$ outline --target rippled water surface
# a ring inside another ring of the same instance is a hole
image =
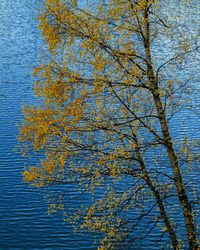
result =
[[[17,128],[16,124],[21,121],[22,117],[21,107],[25,103],[32,103],[36,100],[33,95],[32,84],[33,80],[31,74],[32,69],[36,63],[39,47],[41,43],[35,19],[38,6],[40,1],[18,0],[1,0],[0,3],[0,103],[0,202],[0,249],[83,249],[96,249],[92,243],[95,236],[79,234],[74,234],[71,227],[64,223],[61,216],[54,217],[46,215],[47,205],[43,197],[43,193],[32,189],[22,182],[21,174],[24,162],[15,152]],[[190,114],[190,118],[193,122],[194,126],[189,130],[192,134],[198,130],[199,122],[195,115]],[[186,119],[180,123],[179,136],[189,127]],[[187,111],[184,111],[183,115],[188,116]],[[177,116],[177,120],[182,118]],[[176,129],[173,128],[174,134]],[[134,249],[139,249],[139,247],[133,248]],[[74,201],[75,206],[77,201]]]
[[[72,232],[72,228],[63,223],[62,217],[52,217],[47,215],[47,206],[44,201],[43,194],[31,189],[22,182],[21,174],[23,167],[23,160],[15,152],[17,128],[16,124],[21,121],[22,117],[21,106],[25,103],[30,103],[34,102],[32,87],[33,80],[31,76],[32,69],[36,63],[38,48],[41,43],[37,29],[35,18],[37,9],[40,1],[16,0],[1,0],[0,5],[0,89],[0,156],[0,249],[88,249],[88,246],[93,246],[89,236],[86,241],[84,236],[79,234],[74,236]]]

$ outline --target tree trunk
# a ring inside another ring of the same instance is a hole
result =
[[[188,240],[190,249],[195,250],[195,249],[199,249],[198,245],[198,241],[196,236],[195,227],[192,208],[188,199],[185,189],[181,173],[179,166],[177,157],[174,150],[172,140],[170,135],[165,113],[158,93],[154,93],[153,96],[156,108],[158,114],[163,136],[165,141],[167,152],[173,172],[174,180],[176,186],[177,192],[182,208],[186,227]]]
[[[147,75],[149,80],[150,86],[150,90],[153,96],[154,103],[156,108],[159,119],[160,124],[167,151],[168,157],[172,168],[175,186],[176,186],[177,193],[182,209],[186,228],[189,247],[190,250],[196,250],[200,249],[197,238],[195,230],[195,225],[192,208],[186,193],[177,157],[173,147],[172,138],[171,138],[167,122],[166,116],[160,97],[158,84],[155,77],[152,63],[151,58],[150,30],[150,25],[148,9],[148,0],[146,2],[146,8],[144,12],[145,27],[144,32],[144,41],[145,53],[147,65]]]

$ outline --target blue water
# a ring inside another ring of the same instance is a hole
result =
[[[17,125],[22,119],[22,105],[25,103],[32,103],[36,100],[33,95],[32,85],[33,81],[32,76],[32,69],[36,64],[37,58],[39,54],[38,49],[41,43],[35,18],[40,1],[16,0],[0,0],[0,46],[1,50],[0,55],[0,133],[0,249],[84,249],[93,248],[92,238],[88,235],[85,241],[85,235],[79,234],[74,234],[72,228],[63,222],[62,216],[48,216],[46,200],[43,197],[43,193],[38,190],[33,190],[23,182],[21,173],[23,169],[24,161],[15,151],[17,131]]]
[[[34,96],[32,87],[33,79],[31,74],[32,68],[36,65],[39,54],[39,48],[42,43],[37,29],[36,16],[40,1],[18,0],[1,0],[0,3],[0,104],[0,187],[0,249],[74,249],[80,249],[84,250],[91,249],[96,249],[93,243],[96,235],[88,234],[74,233],[72,227],[63,221],[62,213],[55,216],[49,216],[47,213],[47,204],[44,198],[44,191],[32,189],[27,185],[23,183],[21,174],[23,169],[24,161],[15,151],[17,140],[17,125],[23,118],[21,109],[23,104],[32,103],[37,100]],[[194,114],[190,114],[190,118],[193,122],[194,126],[189,130],[191,135],[194,131],[198,131],[199,123],[197,118]],[[179,134],[172,128],[178,137],[186,132],[188,124],[186,118],[180,125]],[[74,202],[74,206],[78,205],[78,200]],[[136,247],[132,249],[144,249],[141,247]],[[182,113],[188,116],[187,110]],[[177,116],[177,120],[182,118]],[[158,249],[155,245],[153,249]]]

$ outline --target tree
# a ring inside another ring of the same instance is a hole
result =
[[[196,164],[198,157],[198,143],[187,141],[178,144],[172,137],[169,127],[169,122],[185,100],[192,83],[178,74],[188,60],[192,60],[199,49],[195,37],[178,28],[177,24],[167,18],[162,12],[163,3],[152,0],[111,0],[93,3],[93,8],[78,1],[46,0],[39,18],[40,23],[39,27],[48,47],[49,54],[44,64],[35,68],[34,73],[38,78],[34,89],[41,101],[41,105],[24,107],[25,118],[20,130],[20,140],[26,153],[38,152],[41,157],[39,163],[24,170],[24,180],[38,187],[55,185],[63,187],[72,184],[86,192],[96,192],[97,195],[92,204],[80,209],[74,217],[81,229],[100,232],[104,235],[99,249],[120,249],[121,244],[129,244],[150,234],[156,225],[160,225],[165,240],[169,237],[173,249],[183,249],[186,243],[189,249],[199,249],[196,224],[196,206],[198,202],[198,193],[188,189],[185,168]],[[171,48],[167,55],[155,51],[165,39],[170,43]],[[176,223],[176,214],[181,218],[185,231],[181,234]],[[65,203],[61,205],[50,205],[53,210],[65,209]],[[139,237],[134,234],[145,223],[146,227]]]

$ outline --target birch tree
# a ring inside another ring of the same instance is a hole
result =
[[[188,59],[200,52],[196,39],[190,39],[187,34],[180,35],[182,31],[177,25],[161,15],[163,1],[145,0],[116,0],[94,1],[91,6],[78,0],[45,0],[39,18],[39,27],[48,49],[48,58],[33,70],[36,77],[35,92],[41,102],[36,106],[28,106],[24,108],[24,121],[20,129],[20,140],[24,153],[32,155],[33,151],[38,153],[38,163],[24,170],[24,180],[37,187],[57,185],[63,197],[68,195],[63,191],[63,185],[66,191],[69,185],[95,196],[93,203],[82,208],[73,217],[82,230],[102,233],[102,240],[98,249],[122,249],[122,244],[131,248],[131,244],[146,237],[157,227],[163,237],[163,244],[168,244],[174,249],[199,249],[196,206],[199,202],[198,190],[195,194],[187,190],[187,180],[183,167],[198,164],[198,142],[183,141],[182,147],[174,141],[170,131],[169,123],[189,93],[191,82],[181,77],[169,76],[168,72],[178,72]],[[161,55],[156,49],[165,38],[171,40],[173,48],[168,55]],[[52,210],[67,209],[67,204],[58,199],[57,205],[50,205]],[[185,233],[180,235],[175,213],[181,218]],[[140,235],[135,234],[140,226],[146,229]],[[169,237],[171,243],[165,243]]]

